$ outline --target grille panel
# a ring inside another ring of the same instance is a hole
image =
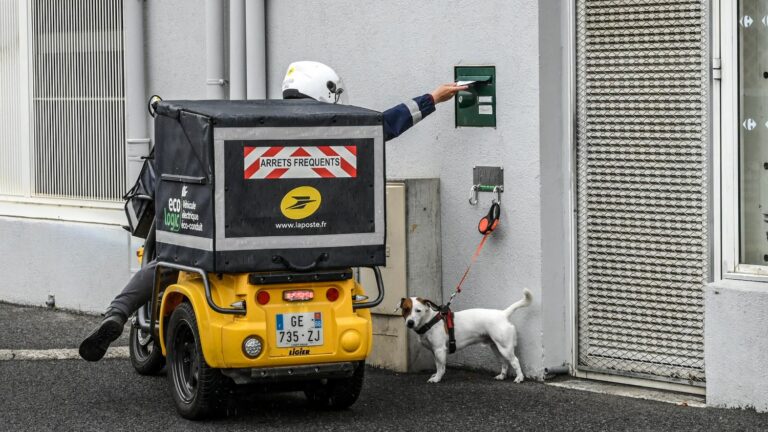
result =
[[[579,367],[588,370],[704,385],[703,338],[703,287],[709,277],[708,216],[708,88],[707,1],[657,0],[577,0],[577,204]]]
[[[22,90],[20,86],[21,62],[19,32],[19,19],[18,0],[0,0],[0,194],[15,195],[23,195],[22,169],[25,138],[19,129],[22,119],[20,113]]]
[[[122,8],[122,0],[75,0],[64,2],[53,0],[33,0],[32,5],[31,39],[34,71],[33,76],[34,196],[109,201],[119,201],[125,190],[125,158]]]

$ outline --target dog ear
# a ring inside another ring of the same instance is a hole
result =
[[[436,311],[439,310],[439,306],[437,305],[433,302],[430,300],[426,299],[422,302],[432,309]]]
[[[412,301],[410,298],[401,298],[401,302],[400,303],[399,308],[401,311],[403,318],[405,318],[409,315],[411,310],[413,306]]]

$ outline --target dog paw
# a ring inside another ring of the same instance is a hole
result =
[[[524,377],[521,373],[520,375],[517,375],[514,380],[515,383],[520,383],[524,381]]]
[[[441,377],[436,377],[438,376],[434,375],[426,382],[431,383],[438,383],[441,381]]]
[[[501,373],[494,377],[495,380],[501,381],[506,379],[506,374],[502,373]]]

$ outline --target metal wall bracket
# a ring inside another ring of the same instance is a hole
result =
[[[715,80],[721,80],[722,78],[722,63],[720,58],[713,58],[712,61],[712,78]]]
[[[207,85],[225,86],[228,85],[228,80],[221,78],[215,78],[211,79],[207,79],[206,82]]]
[[[492,202],[501,203],[501,194],[504,190],[503,167],[483,166],[473,166],[473,184],[469,201],[470,205],[477,205],[480,192],[490,192],[496,194]]]

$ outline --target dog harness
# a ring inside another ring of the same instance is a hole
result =
[[[454,314],[450,309],[448,305],[441,305],[438,309],[438,313],[428,322],[420,328],[415,330],[416,334],[423,335],[428,331],[436,324],[444,319],[449,338],[448,347],[450,355],[456,351],[456,344],[454,330],[454,323],[453,318]]]
[[[437,315],[420,328],[415,330],[417,334],[422,335],[428,331],[441,320],[445,320],[446,327],[449,337],[448,349],[451,354],[456,351],[456,344],[454,330],[453,312],[450,309],[450,305],[456,295],[461,292],[461,287],[467,277],[472,266],[477,260],[490,234],[495,230],[499,223],[500,217],[500,203],[494,200],[490,209],[487,215],[481,219],[478,225],[478,230],[483,236],[483,237],[474,253],[468,266],[455,290],[451,295],[448,303],[439,307]]]

